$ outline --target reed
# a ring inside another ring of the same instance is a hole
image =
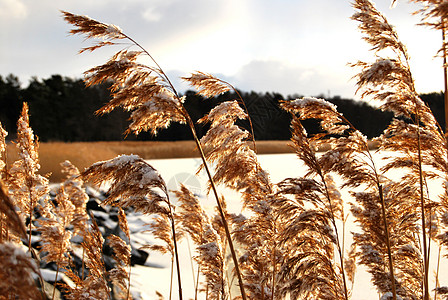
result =
[[[406,48],[384,15],[368,0],[355,0],[353,20],[357,21],[364,38],[372,47],[373,61],[355,63],[358,92],[363,99],[376,99],[382,109],[394,113],[394,119],[380,137],[371,142],[327,100],[309,97],[281,102],[281,108],[291,114],[291,147],[304,167],[301,171],[304,175],[274,183],[258,161],[257,151],[263,148],[254,140],[252,126],[247,130],[237,125],[239,120],[246,119],[252,124],[243,100],[236,92],[236,100],[220,103],[198,121],[210,125],[206,134],[199,140],[193,122],[170,79],[149,52],[118,27],[83,16],[62,12],[64,20],[73,25],[72,34],[81,34],[96,42],[80,51],[95,51],[109,45],[126,44],[105,63],[86,71],[86,84],[93,85],[110,79],[112,99],[96,112],[102,114],[121,108],[132,112],[127,134],[148,131],[155,135],[173,122],[183,123],[191,129],[193,140],[188,147],[202,160],[198,171],[204,171],[208,179],[208,192],[216,199],[216,210],[210,213],[204,209],[199,198],[183,185],[171,195],[160,173],[145,160],[149,155],[140,143],[131,146],[141,155],[127,153],[120,144],[109,144],[103,158],[80,171],[68,160],[62,164],[64,178],[54,198],[50,197],[48,178],[40,175],[39,145],[30,126],[26,104],[18,122],[17,154],[11,156],[5,142],[6,131],[0,129],[0,257],[0,299],[27,299],[54,298],[60,286],[55,284],[50,294],[44,295],[44,279],[37,280],[40,263],[53,262],[74,284],[62,286],[66,299],[131,299],[132,279],[130,233],[125,211],[131,209],[152,217],[149,231],[157,242],[144,248],[172,256],[171,282],[177,279],[177,299],[183,299],[186,295],[180,268],[180,241],[188,237],[194,244],[192,259],[196,264],[194,297],[210,299],[351,299],[358,266],[363,266],[368,272],[380,299],[431,299],[431,290],[435,299],[448,296],[448,288],[438,274],[446,262],[441,256],[448,246],[448,144],[445,133],[416,91]],[[119,207],[119,226],[123,235],[110,235],[106,241],[94,219],[87,211],[86,185],[96,185],[108,194],[100,205]],[[204,72],[196,72],[182,78],[208,99],[236,89],[231,84]],[[444,31],[445,5],[443,1],[415,1],[428,5],[420,11],[425,24]],[[217,184],[238,192],[243,209],[238,213],[229,213],[225,196],[218,193]],[[73,235],[82,240],[84,270],[80,273],[74,268],[72,255]],[[431,247],[438,249],[435,286],[430,286]],[[307,133],[302,122],[310,119],[320,122],[322,133],[312,135]],[[106,270],[102,252],[107,243],[113,250],[114,268]],[[438,195],[428,189],[429,181],[444,182],[443,191]],[[390,153],[379,166],[372,153],[372,142],[380,153]],[[38,233],[42,245],[39,256],[31,243],[34,233]],[[348,218],[357,224],[355,232],[347,233],[346,225]],[[142,56],[150,57],[151,65],[141,64]],[[398,169],[401,178],[391,179]],[[235,295],[235,282],[240,292]]]

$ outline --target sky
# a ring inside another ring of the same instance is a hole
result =
[[[105,62],[118,48],[101,49],[92,53],[78,54],[78,50],[91,44],[82,37],[68,35],[71,26],[62,20],[60,10],[91,17],[102,22],[118,25],[125,33],[135,39],[151,54],[170,77],[179,91],[183,93],[188,87],[178,78],[196,71],[207,72],[227,81],[242,91],[269,92],[278,92],[284,95],[323,96],[339,96],[357,99],[354,76],[357,71],[347,65],[362,60],[370,62],[373,58],[368,46],[362,39],[356,22],[350,19],[354,11],[349,0],[124,0],[0,0],[0,75],[4,77],[11,73],[18,77],[25,87],[32,77],[47,78],[55,74],[81,79],[85,70]],[[440,58],[434,57],[441,45],[441,33],[426,27],[416,26],[421,18],[411,14],[418,6],[401,0],[395,8],[390,8],[391,0],[376,0],[376,6],[396,28],[401,39],[407,47],[411,57],[411,68],[418,92],[423,93],[443,90],[443,76]]]

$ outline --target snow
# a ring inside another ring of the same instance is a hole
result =
[[[40,269],[40,274],[41,272],[42,277],[46,282],[50,282],[52,283],[54,282],[56,278],[56,273],[57,275],[57,281],[62,281],[71,287],[75,287],[76,285],[69,277],[64,274],[62,269],[58,272],[52,270],[46,269]]]
[[[380,299],[381,300],[388,300],[393,299],[393,294],[390,292],[388,292],[384,294]],[[397,296],[397,300],[402,300],[402,299],[398,294]]]
[[[118,38],[122,37],[122,30],[118,26],[111,24],[107,24],[106,33],[108,35],[112,38]]]
[[[317,104],[323,106],[323,107],[327,107],[331,110],[333,111],[337,111],[337,106],[334,104],[319,98],[311,97],[302,97],[304,98],[297,99],[290,102],[290,104],[295,105],[299,107],[304,107],[308,105],[313,105]]]
[[[108,161],[104,164],[103,168],[113,168],[117,167],[120,168],[128,164],[130,164],[140,159],[141,158],[137,155],[121,155],[109,161]],[[94,165],[97,165],[105,162],[99,162]]]
[[[139,293],[141,298],[145,300],[152,299],[158,299],[155,292],[160,292],[166,299],[170,296],[171,259],[169,255],[163,255],[156,252],[151,252],[144,266],[133,266],[132,271],[131,282],[133,294]],[[172,190],[178,188],[183,178],[195,184],[194,188],[198,195],[204,209],[208,212],[213,212],[216,204],[213,195],[207,196],[207,186],[205,174],[202,172],[195,176],[201,162],[199,158],[191,159],[170,159],[150,160],[146,161],[157,170],[165,181],[170,183],[168,188]],[[272,155],[259,155],[259,160],[262,167],[269,172],[272,182],[277,183],[286,178],[303,176],[307,171],[306,167],[297,159],[295,154],[274,154]],[[194,289],[195,283],[192,274],[197,271],[192,266],[192,257],[196,255],[193,249],[193,244],[189,239],[185,239],[179,244],[180,265],[184,299],[194,298]],[[370,276],[362,265],[358,265],[351,299],[364,300],[388,299],[386,294],[380,296],[371,283]],[[155,243],[154,239],[149,233],[145,233],[146,225],[150,221],[147,216],[135,214],[128,217],[132,243],[140,245]],[[220,186],[217,190],[224,195],[227,202],[229,211],[237,214],[241,212],[240,194]],[[346,225],[346,246],[352,241],[350,232],[358,230],[350,217]],[[433,244],[433,249],[430,274],[434,274],[435,267],[437,262],[437,247]],[[172,299],[177,299],[177,276],[173,277]],[[448,278],[448,269],[441,268],[440,278]],[[443,184],[437,184],[428,188],[439,192]],[[205,299],[204,294],[199,293],[199,299]],[[194,175],[197,181],[190,181]],[[174,194],[170,194],[170,198],[175,199]],[[430,276],[430,281],[434,280],[434,276]],[[348,197],[343,193],[342,198]],[[430,287],[435,285],[430,282]],[[447,283],[441,281],[442,285]],[[191,176],[184,175],[191,174]]]

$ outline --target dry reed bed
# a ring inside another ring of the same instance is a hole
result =
[[[141,141],[118,141],[116,142],[75,142],[71,143],[55,142],[39,143],[40,175],[51,174],[49,178],[51,182],[60,182],[64,179],[64,175],[62,174],[60,164],[66,160],[68,160],[81,171],[96,162],[111,159],[119,155],[126,154],[134,154],[148,160],[153,159],[190,158],[196,158],[200,156],[193,141],[169,141],[165,142]],[[257,141],[257,154],[270,154],[293,153],[293,149],[288,141]],[[8,162],[9,165],[19,159],[17,147],[13,144],[7,144]],[[377,149],[378,143],[373,141],[369,143],[371,149]],[[321,145],[319,151],[321,152],[329,149],[329,145]]]
[[[194,141],[171,141],[167,142],[137,141],[121,141],[117,142],[79,142],[67,143],[59,142],[39,143],[39,155],[41,167],[40,172],[42,175],[51,173],[50,180],[53,182],[59,182],[64,179],[60,165],[63,161],[68,160],[79,169],[83,170],[96,162],[111,159],[119,155],[126,154],[134,154],[146,159],[158,159],[187,158],[200,157]],[[294,150],[287,145],[289,141],[260,141],[256,143],[258,154],[290,153]],[[8,165],[19,159],[17,147],[13,144],[7,144]]]

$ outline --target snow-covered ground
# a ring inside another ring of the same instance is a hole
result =
[[[207,197],[206,192],[206,181],[205,174],[195,175],[200,163],[200,159],[165,159],[161,160],[148,160],[150,164],[157,169],[167,183],[169,189],[176,189],[179,183],[183,183],[199,196],[205,209],[212,211],[215,205],[213,196]],[[168,300],[170,291],[171,258],[167,255],[162,255],[158,253],[151,253],[147,260],[145,266],[133,266],[131,281],[134,291],[140,292],[143,299],[158,299],[154,291],[160,292]],[[261,166],[270,173],[272,182],[276,183],[288,177],[297,177],[303,175],[305,170],[294,154],[277,154],[273,155],[259,155]],[[191,262],[191,257],[194,253],[193,245],[188,240],[184,240],[180,246],[181,277],[184,299],[194,298],[194,287],[193,274],[195,270]],[[352,299],[367,300],[379,298],[377,292],[370,282],[370,277],[362,267],[358,266],[353,289]],[[141,245],[153,242],[152,238],[149,233],[143,233],[144,225],[148,220],[144,216],[132,215],[129,219],[133,241]],[[239,212],[241,207],[238,193],[221,188],[220,192],[224,194],[230,211]],[[448,284],[448,281],[444,282],[448,277],[447,261],[445,261],[445,268],[441,266],[441,284]],[[437,248],[433,246],[432,257],[432,267],[436,267]],[[175,277],[173,283],[172,299],[177,299],[177,282]],[[350,231],[357,230],[352,223],[347,225],[346,231],[348,236]],[[435,190],[441,187],[436,185],[429,188]],[[203,293],[199,299],[204,299]]]

